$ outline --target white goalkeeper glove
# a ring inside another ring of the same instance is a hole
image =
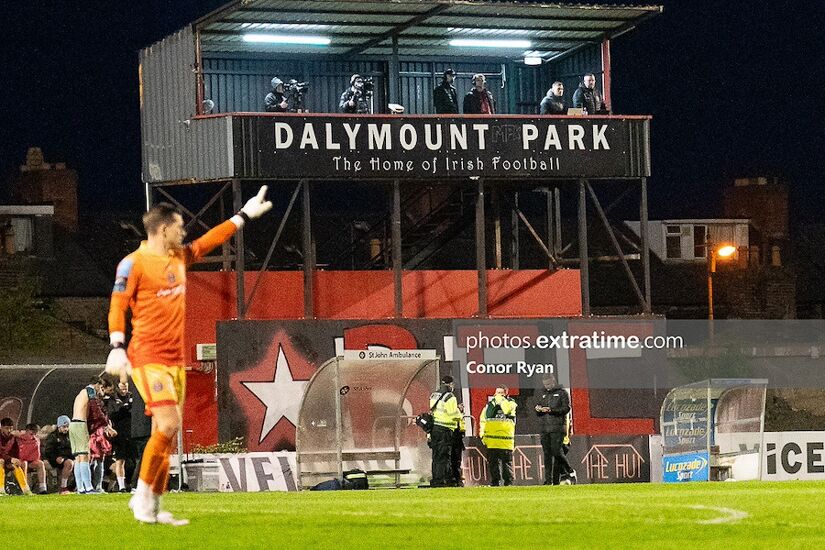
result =
[[[109,374],[118,376],[122,382],[127,375],[131,373],[132,366],[127,356],[126,351],[124,346],[125,336],[122,332],[113,332],[110,336],[110,341],[112,348],[107,358],[105,371]]]
[[[265,184],[260,189],[257,195],[248,200],[236,215],[231,218],[233,222],[238,228],[242,227],[245,222],[251,219],[255,219],[261,216],[267,212],[272,208],[272,202],[264,199],[268,188]]]

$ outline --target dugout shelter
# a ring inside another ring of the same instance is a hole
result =
[[[663,465],[665,482],[701,481],[735,479],[761,479],[764,444],[765,408],[767,379],[708,379],[673,388],[667,395],[662,405],[660,422],[663,438]]]
[[[360,351],[354,358],[336,357],[324,363],[310,379],[300,406],[296,436],[296,448],[299,489],[311,487],[317,483],[332,478],[341,479],[345,471],[356,468],[366,471],[374,486],[377,476],[397,487],[403,483],[418,484],[429,478],[430,455],[425,434],[413,421],[417,412],[427,410],[429,394],[438,382],[438,360],[378,359],[361,359],[357,356],[367,354]]]

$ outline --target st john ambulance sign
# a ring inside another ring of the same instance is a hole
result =
[[[649,176],[648,119],[643,117],[589,117],[561,118],[529,117],[380,117],[314,115],[239,117],[232,122],[237,177],[363,179],[442,179],[474,177],[499,178],[639,177]]]

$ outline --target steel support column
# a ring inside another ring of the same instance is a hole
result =
[[[402,288],[402,258],[401,225],[401,215],[400,180],[393,180],[392,193],[393,200],[392,221],[392,260],[394,283],[394,314],[397,319],[403,317]]]
[[[230,271],[232,268],[230,257],[231,254],[228,240],[221,245],[222,271]],[[223,194],[222,194],[219,201],[219,219],[227,219],[226,213],[225,200]]]
[[[520,269],[520,252],[519,248],[520,244],[519,235],[519,219],[518,215],[519,203],[519,193],[517,190],[514,196],[513,207],[511,210],[511,269],[516,270]]]
[[[303,224],[302,237],[303,259],[304,304],[304,318],[309,319],[314,318],[314,306],[313,283],[315,266],[315,262],[312,238],[311,223],[310,186],[309,181],[305,179],[302,183],[303,191],[302,203],[303,211]]]
[[[493,212],[494,210],[494,246],[495,256],[494,260],[495,264],[495,269],[502,269],[502,243],[501,220],[501,212],[499,200],[499,192],[495,187],[491,189]]]
[[[649,237],[648,210],[647,183],[647,178],[640,178],[640,219],[641,255],[643,270],[643,282],[646,307],[644,313],[648,314],[652,312],[651,285],[650,260]]]
[[[475,223],[476,251],[476,266],[478,278],[478,317],[484,317],[488,316],[487,295],[486,250],[485,229],[484,186],[484,182],[483,178],[479,178],[477,182],[476,210]]]
[[[245,266],[244,229],[240,228],[235,234],[235,265],[236,287],[236,315],[238,320],[243,320],[246,314],[245,305],[245,285],[244,287]],[[232,179],[232,185],[233,203],[234,211],[239,211],[243,205],[241,179]]]
[[[546,219],[547,241],[547,249],[553,256],[555,247],[554,226],[553,196],[548,186],[545,193],[546,205]],[[552,270],[552,261],[550,267]]]
[[[560,258],[562,251],[562,235],[561,218],[560,195],[559,187],[554,187],[553,191],[555,214],[555,232],[554,236],[555,240],[552,249],[554,258]]]
[[[612,71],[610,49],[610,39],[604,39],[601,44],[602,72],[602,79],[603,99],[608,109],[612,109],[612,96],[611,92],[612,86]]]
[[[392,35],[392,53],[388,65],[388,93],[389,99],[388,103],[400,103],[399,84],[400,62],[398,52],[398,35]]]
[[[587,207],[586,180],[580,179],[578,183],[579,194],[578,203],[578,225],[579,247],[580,269],[580,276],[582,299],[582,315],[587,317],[591,315],[590,306],[589,273],[588,257],[589,255],[587,239],[587,218],[586,213]]]

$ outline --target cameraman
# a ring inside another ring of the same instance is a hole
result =
[[[339,112],[351,114],[370,114],[370,105],[365,88],[365,78],[358,74],[352,74],[350,81],[350,87],[342,93],[339,104]]]
[[[275,76],[271,81],[271,86],[272,90],[265,98],[265,110],[268,112],[287,112],[288,108],[288,104],[284,92],[284,85],[282,80]]]

